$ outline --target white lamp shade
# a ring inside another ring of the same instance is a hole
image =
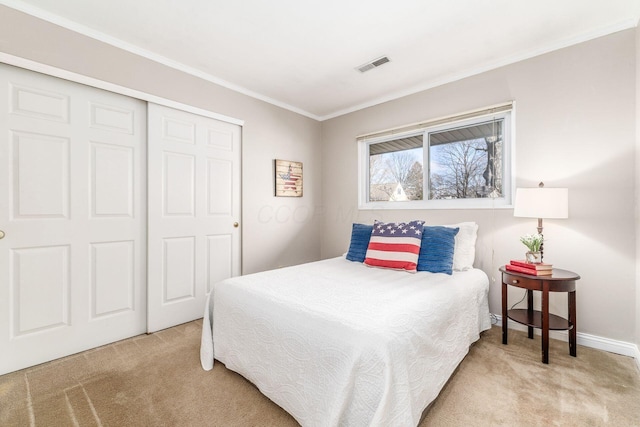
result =
[[[557,219],[568,218],[568,188],[551,188],[540,187],[536,188],[517,188],[514,209],[514,217],[546,218],[552,218]]]

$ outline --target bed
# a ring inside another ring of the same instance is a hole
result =
[[[261,392],[287,411],[303,426],[416,426],[424,410],[435,398],[482,331],[490,328],[488,301],[488,277],[480,270],[471,268],[446,274],[423,271],[412,274],[390,269],[375,268],[340,257],[312,263],[232,278],[216,283],[208,297],[202,331],[201,362],[205,371],[213,368],[214,358],[256,385]]]

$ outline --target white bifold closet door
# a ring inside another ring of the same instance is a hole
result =
[[[148,333],[203,317],[206,295],[216,281],[240,274],[240,172],[241,137],[240,126],[149,103],[148,108]]]
[[[12,371],[146,332],[146,126],[146,104],[138,100],[17,68],[0,64],[0,226],[5,238],[0,239],[0,374]]]

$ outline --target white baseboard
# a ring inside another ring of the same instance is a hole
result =
[[[577,344],[587,347],[602,350],[613,353],[631,357],[635,359],[636,365],[640,372],[640,348],[635,344],[578,332],[577,335]],[[550,338],[568,342],[568,335],[567,331],[550,331]],[[509,323],[509,329],[524,331],[528,331],[526,326],[513,321]],[[502,326],[502,316],[494,314],[497,326]],[[540,334],[539,328],[533,331],[537,334]]]

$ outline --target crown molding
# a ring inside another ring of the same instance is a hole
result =
[[[17,0],[0,0],[1,4],[53,24],[136,55],[215,84],[247,96],[293,112],[315,120],[320,121],[320,117],[304,110],[235,84],[179,62],[149,51],[140,47],[88,27],[84,25]]]
[[[0,0],[0,4],[22,12],[107,44],[199,78],[242,94],[321,122],[358,111],[470,77],[508,65],[614,33],[637,27],[640,23],[639,18],[631,18],[549,44],[541,48],[534,49],[452,74],[444,78],[428,81],[405,90],[400,91],[324,115],[318,115],[227,81],[195,68],[165,57],[90,28],[74,21],[59,16],[18,0]]]
[[[505,66],[581,43],[618,32],[636,27],[640,25],[640,21],[634,18],[630,18],[619,22],[615,24],[584,33],[578,36],[570,37],[554,43],[549,44],[541,48],[535,49],[514,55],[489,63],[468,69],[458,73],[451,74],[444,78],[429,81],[405,90],[392,93],[384,97],[382,97],[322,116],[318,119],[321,121],[327,120],[381,104],[447,84],[480,74]]]

